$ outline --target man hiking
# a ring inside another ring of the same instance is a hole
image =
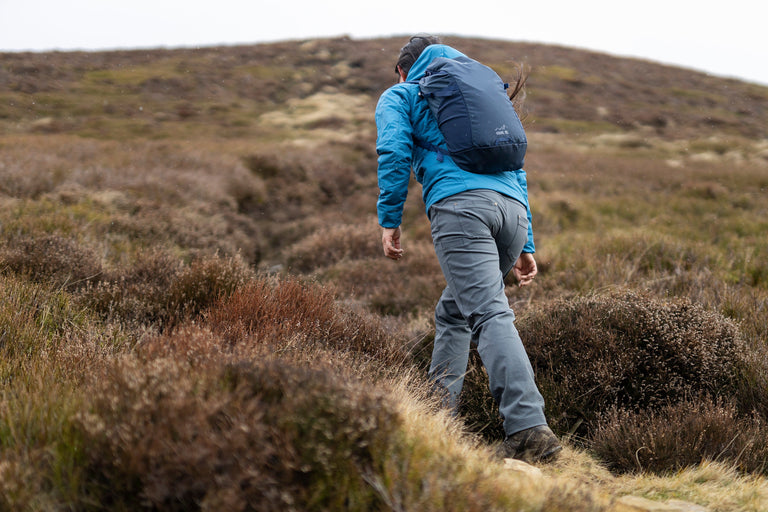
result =
[[[514,323],[515,317],[504,291],[504,278],[511,270],[521,286],[529,284],[537,275],[525,170],[509,168],[482,174],[461,168],[450,154],[450,147],[424,94],[422,79],[436,59],[449,59],[459,62],[472,61],[461,53],[430,36],[415,36],[402,48],[395,68],[399,81],[380,96],[376,111],[379,195],[377,209],[385,256],[398,261],[404,257],[400,228],[411,170],[421,185],[436,254],[447,283],[435,310],[435,338],[429,376],[445,394],[447,405],[456,409],[467,367],[471,342],[475,343],[488,374],[491,393],[499,406],[506,437],[500,448],[502,456],[533,462],[553,459],[563,448],[548,426],[544,414],[544,401],[535,383],[532,367]]]

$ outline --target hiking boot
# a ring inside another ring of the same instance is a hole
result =
[[[542,462],[554,460],[562,449],[558,439],[547,425],[541,425],[524,430],[507,437],[500,447],[500,452],[503,458],[512,458],[521,460],[527,463]]]

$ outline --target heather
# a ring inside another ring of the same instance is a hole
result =
[[[517,60],[532,65],[523,107],[530,143],[526,164],[541,272],[532,286],[520,289],[510,280],[506,290],[547,405],[551,425],[567,445],[561,461],[540,468],[548,478],[539,480],[505,469],[492,450],[503,434],[479,356],[473,351],[457,418],[442,409],[425,378],[434,332],[432,312],[445,282],[434,255],[418,186],[413,182],[403,218],[405,258],[397,263],[382,257],[376,215],[376,160],[372,114],[378,94],[392,82],[389,60],[402,43],[396,39],[357,41],[344,38],[224,48],[85,53],[5,54],[0,71],[0,510],[608,510],[626,493],[657,500],[682,499],[716,510],[763,510],[768,504],[768,427],[768,252],[765,192],[768,187],[768,89],[651,63],[541,45],[455,40],[456,46],[513,76]]]

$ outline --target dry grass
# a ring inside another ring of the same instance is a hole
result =
[[[396,399],[405,438],[405,451],[391,453],[385,480],[379,483],[387,500],[388,507],[397,510],[416,508],[420,510],[567,510],[590,511],[607,510],[608,499],[601,494],[572,484],[564,479],[546,480],[529,475],[523,475],[503,469],[502,461],[495,456],[492,448],[467,433],[460,422],[437,407],[436,399],[430,396],[427,388],[420,381],[412,382],[406,373],[393,383],[390,391]]]
[[[743,476],[734,467],[727,464],[705,461],[700,464],[676,471],[658,475],[637,471],[620,475],[613,474],[585,451],[566,445],[563,454],[557,462],[543,468],[546,474],[555,477],[578,487],[599,488],[612,497],[613,502],[625,495],[637,496],[661,503],[677,500],[703,507],[712,512],[758,512],[764,509],[768,493],[768,483],[763,476]]]
[[[764,478],[756,477],[744,477],[731,467],[723,464],[705,462],[698,466],[688,468],[679,472],[662,476],[628,475],[617,480],[618,492],[636,494],[652,499],[678,499],[696,503],[706,507],[713,512],[741,511],[746,512],[757,512],[764,509],[768,493],[768,487]]]

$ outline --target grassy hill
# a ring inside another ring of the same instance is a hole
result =
[[[24,131],[34,122],[37,129],[105,138],[121,138],[130,135],[159,139],[193,133],[231,137],[261,135],[256,118],[262,113],[282,108],[292,99],[302,99],[326,89],[357,96],[364,95],[373,101],[394,79],[392,61],[403,42],[398,39],[360,40],[344,39],[268,44],[239,47],[82,53],[4,54],[0,83],[4,95],[0,115],[5,130]],[[764,139],[767,118],[765,87],[715,77],[640,60],[616,58],[597,53],[552,46],[449,38],[445,41],[460,46],[464,52],[483,60],[511,81],[517,62],[532,67],[528,90],[527,110],[532,118],[529,128],[537,132],[571,132],[619,131],[646,128],[670,138],[737,135]]]
[[[768,426],[768,201],[768,88],[658,64],[553,46],[454,38],[445,41],[514,80],[520,63],[530,68],[522,111],[530,142],[526,162],[541,276],[531,288],[506,288],[540,385],[552,426],[568,445],[560,462],[542,467],[544,480],[507,469],[491,454],[502,433],[478,357],[472,355],[459,418],[450,417],[434,403],[425,375],[433,337],[432,309],[444,284],[415,182],[403,217],[405,260],[395,263],[382,257],[375,211],[377,189],[373,111],[379,94],[395,81],[393,64],[403,38],[364,40],[341,38],[219,48],[0,55],[0,510],[220,510],[616,510],[623,495],[693,502],[717,511],[768,509]]]

